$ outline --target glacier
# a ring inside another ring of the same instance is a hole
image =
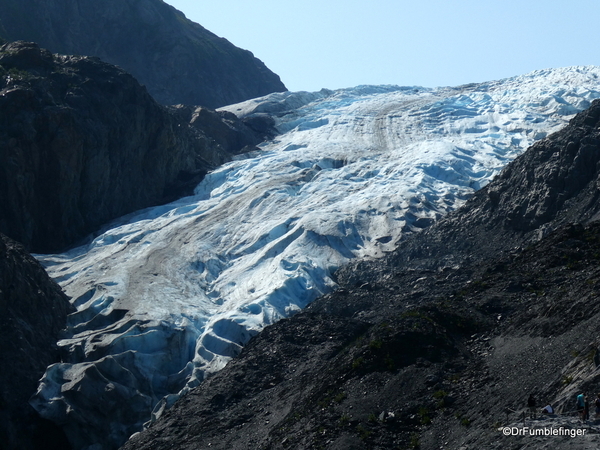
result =
[[[48,368],[31,403],[43,417],[62,425],[76,449],[117,448],[135,431],[212,373],[222,368],[262,328],[303,308],[315,298],[335,288],[335,269],[356,258],[378,258],[395,249],[401,240],[462,205],[473,192],[486,184],[508,163],[536,141],[557,130],[600,95],[600,67],[573,67],[540,71],[498,81],[454,87],[361,86],[349,89],[278,93],[223,108],[241,117],[267,113],[276,119],[279,136],[207,175],[191,196],[128,215],[104,227],[93,241],[60,255],[35,255],[70,297],[77,311],[71,315],[59,346],[63,361]]]

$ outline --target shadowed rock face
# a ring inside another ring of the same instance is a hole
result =
[[[158,104],[133,77],[117,67],[102,62],[96,58],[54,55],[32,43],[16,42],[0,46],[0,230],[37,253],[56,251],[74,243],[110,220],[132,211],[167,201],[190,192],[206,172],[229,160],[244,147],[259,143],[269,131],[255,132],[231,114],[205,111],[206,120],[195,117],[193,107],[187,118]],[[214,140],[205,133],[215,133]]]
[[[29,405],[28,400],[35,392],[39,380],[48,365],[58,361],[58,351],[56,345],[60,330],[65,327],[67,314],[72,312],[72,307],[58,286],[51,280],[38,262],[26,252],[22,246],[0,234],[0,360],[3,368],[0,372],[0,438],[3,448],[31,449],[36,448],[69,448],[59,429],[47,422],[41,420]]]
[[[561,131],[534,145],[461,208],[401,245],[387,260],[357,264],[340,271],[341,290],[316,300],[304,311],[268,328],[249,343],[236,360],[178,402],[149,428],[129,441],[123,449],[212,448],[302,449],[307,448],[422,448],[484,448],[497,449],[548,446],[548,440],[527,436],[502,437],[499,425],[524,425],[519,416],[532,392],[542,404],[552,403],[566,416],[527,422],[524,426],[581,428],[569,415],[577,392],[600,392],[598,345],[600,310],[596,295],[600,281],[600,227],[597,198],[600,173],[600,102],[596,101]],[[596,433],[581,441],[565,436],[551,438],[553,446],[563,449],[595,448],[600,442]]]
[[[240,49],[189,20],[180,12],[160,0],[107,0],[93,1],[71,0],[4,0],[0,5],[0,36],[10,40],[24,40],[33,41],[55,53],[96,56],[107,62],[118,65],[132,74],[147,87],[151,95],[162,104],[193,104],[215,108],[268,94],[287,90],[280,79],[249,51]]]

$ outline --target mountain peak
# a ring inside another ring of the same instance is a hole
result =
[[[240,49],[189,20],[180,12],[160,0],[102,0],[90,2],[47,0],[5,0],[0,5],[0,22],[4,27],[4,39],[33,41],[55,53],[94,56],[121,67],[134,75],[157,101],[163,104],[193,104],[214,108],[286,89],[280,79],[249,51]]]

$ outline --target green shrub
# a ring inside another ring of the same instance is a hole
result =
[[[341,403],[347,396],[345,392],[341,392],[334,397],[334,401],[337,403]]]
[[[424,407],[420,407],[418,411],[418,414],[420,418],[420,423],[423,425],[427,425],[431,423],[431,420],[428,409]]]
[[[362,357],[357,357],[352,363],[352,369],[357,369],[362,366],[362,365],[364,362],[364,358]]]

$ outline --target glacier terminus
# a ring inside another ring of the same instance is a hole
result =
[[[461,205],[473,192],[488,183],[506,165],[536,141],[561,128],[574,115],[600,96],[600,67],[573,67],[541,71],[498,81],[454,87],[433,88],[386,86],[362,86],[349,89],[278,93],[223,108],[241,117],[260,113],[275,117],[279,136],[207,175],[192,195],[169,204],[141,210],[111,223],[88,243],[60,255],[35,255],[70,297],[76,309],[59,344],[63,361],[48,368],[31,403],[42,416],[61,425],[78,448],[97,449],[97,442],[110,442],[114,449],[174,401],[238,354],[251,337],[268,325],[297,312],[319,296],[336,288],[335,270],[355,258],[377,258],[393,250],[406,235],[417,232]]]

